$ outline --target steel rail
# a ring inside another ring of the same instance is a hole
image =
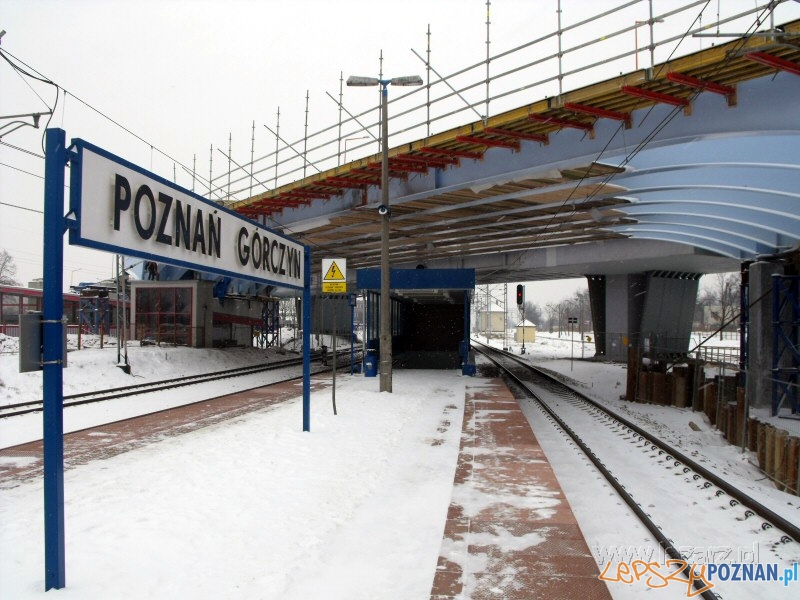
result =
[[[602,462],[582,440],[523,380],[501,364],[494,356],[501,356],[568,391],[576,397],[616,421],[643,440],[650,444],[653,451],[657,448],[666,454],[666,458],[675,460],[727,494],[731,499],[761,518],[767,523],[761,527],[773,526],[784,532],[783,541],[800,541],[800,528],[717,475],[663,441],[599,403],[543,371],[510,354],[472,340],[473,349],[483,355],[536,399],[539,405],[578,446],[662,546],[671,557],[677,560],[686,560],[675,548],[675,544],[666,537],[658,526],[642,509],[628,493],[625,488],[606,468]],[[707,590],[700,595],[710,600],[718,598],[714,593]],[[690,578],[691,570],[688,564],[684,572]],[[701,582],[695,579],[695,588],[701,590]]]
[[[64,396],[64,407],[76,406],[148,393],[162,391],[190,385],[205,383],[222,379],[244,376],[302,364],[302,358],[293,358],[264,365],[254,365],[218,371],[211,373],[204,373],[108,389],[84,392]],[[0,419],[42,411],[42,400],[34,400],[0,406],[0,412],[18,408],[23,409],[0,414]],[[350,350],[337,352],[337,356],[348,355]],[[322,356],[318,355],[312,360],[320,361]],[[290,378],[283,381],[294,379]]]
[[[783,531],[795,541],[800,543],[800,527],[784,518],[734,486],[724,479],[652,434],[599,403],[541,370],[521,360],[515,356],[495,349],[490,349],[505,356],[544,378],[568,389],[573,394],[596,409],[604,413],[664,452],[670,457],[674,458],[720,489],[743,506],[752,509],[754,513]]]
[[[474,346],[475,350],[483,355],[536,399],[541,407],[575,443],[614,489],[625,503],[634,513],[640,521],[654,537],[670,557],[676,560],[685,561],[681,554],[674,548],[674,543],[663,533],[659,527],[644,511],[636,502],[621,483],[612,475],[601,461],[573,430],[543,401],[532,391],[524,381],[502,365],[491,353],[502,354],[501,352],[486,347],[481,349]],[[694,582],[694,587],[699,591],[705,586],[695,579],[690,565],[686,564],[682,571],[688,578]],[[709,590],[704,590],[699,594],[707,600],[717,600],[717,595]],[[527,366],[524,362],[518,361],[520,365]],[[514,358],[506,355],[506,358]]]

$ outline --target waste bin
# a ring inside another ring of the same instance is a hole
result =
[[[378,371],[377,358],[375,350],[368,349],[366,355],[364,359],[364,373],[365,377],[375,377]]]

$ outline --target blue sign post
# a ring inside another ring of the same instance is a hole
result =
[[[306,245],[304,254],[305,256],[305,282],[303,294],[302,308],[303,312],[303,431],[306,432],[310,431],[310,357],[311,335],[311,248]]]
[[[47,129],[45,140],[45,196],[44,200],[43,289],[42,336],[43,344],[43,416],[45,568],[45,591],[54,588],[59,589],[65,587],[64,490],[63,400],[63,370],[64,359],[63,334],[63,236],[65,231],[64,204],[65,169],[67,162],[66,133],[59,129]]]

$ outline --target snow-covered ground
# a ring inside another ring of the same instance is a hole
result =
[[[391,395],[378,393],[378,379],[339,373],[336,393],[339,416],[332,415],[329,389],[312,394],[311,433],[302,433],[300,399],[68,470],[65,475],[67,587],[54,595],[66,598],[276,598],[371,598],[411,599],[429,597],[455,470],[465,386],[470,380],[453,371],[397,371]],[[754,458],[725,443],[699,412],[623,402],[626,376],[624,366],[579,361],[566,340],[541,338],[526,348],[530,360],[572,379],[584,391],[685,448],[700,448],[710,462],[720,466],[796,523],[800,521],[800,500],[776,491],[750,463]],[[71,351],[65,377],[65,394],[99,388],[222,368],[265,359],[264,351],[144,347],[129,349],[132,377],[116,367],[116,349]],[[39,598],[44,592],[42,481],[32,481],[0,491],[0,598]],[[639,544],[613,515],[599,513],[583,482],[575,477],[574,455],[557,449],[550,433],[536,431],[592,548]],[[5,404],[40,397],[40,374],[17,374],[16,355],[0,356],[0,393]],[[0,422],[0,448],[18,429],[41,430],[40,413]],[[645,584],[630,585],[608,584],[615,599],[634,599],[649,591]],[[764,598],[795,598],[799,584],[785,588],[778,582],[764,583]],[[207,396],[231,392],[230,382],[202,387]],[[110,405],[106,419],[125,418],[129,410]],[[454,427],[441,431],[442,414],[447,410]],[[685,597],[685,590],[672,586],[669,597]]]

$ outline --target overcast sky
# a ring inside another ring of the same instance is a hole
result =
[[[68,139],[77,136],[169,179],[189,187],[182,165],[208,175],[210,146],[226,151],[232,136],[232,155],[240,164],[249,161],[254,121],[256,158],[275,148],[275,138],[263,125],[274,129],[279,106],[281,135],[290,142],[303,138],[307,91],[309,96],[309,133],[336,123],[338,106],[326,93],[338,98],[341,75],[378,75],[382,51],[384,75],[425,74],[425,67],[412,48],[424,57],[431,29],[432,66],[445,74],[486,57],[487,0],[232,0],[227,2],[195,0],[4,0],[0,14],[0,30],[7,30],[0,47],[63,88],[49,126],[65,128]],[[45,122],[39,130],[27,127],[3,136],[0,146],[0,247],[9,250],[16,262],[21,283],[41,275],[43,181],[42,136]],[[557,0],[493,0],[491,4],[492,55],[555,30]],[[6,61],[0,61],[0,116],[50,110],[56,99],[55,88],[16,73]],[[112,274],[113,255],[67,246],[65,250],[65,285],[108,277]],[[566,25],[621,2],[605,0],[562,0],[562,23]],[[377,96],[345,88],[344,105],[355,113],[377,104]],[[648,17],[647,1],[632,8],[619,28]],[[213,175],[227,171],[227,160],[215,149]],[[752,9],[754,0],[723,0],[723,4]],[[679,1],[655,0],[656,10],[666,10]],[[715,13],[717,2],[710,2],[707,10]],[[704,41],[691,40],[697,50]]]

